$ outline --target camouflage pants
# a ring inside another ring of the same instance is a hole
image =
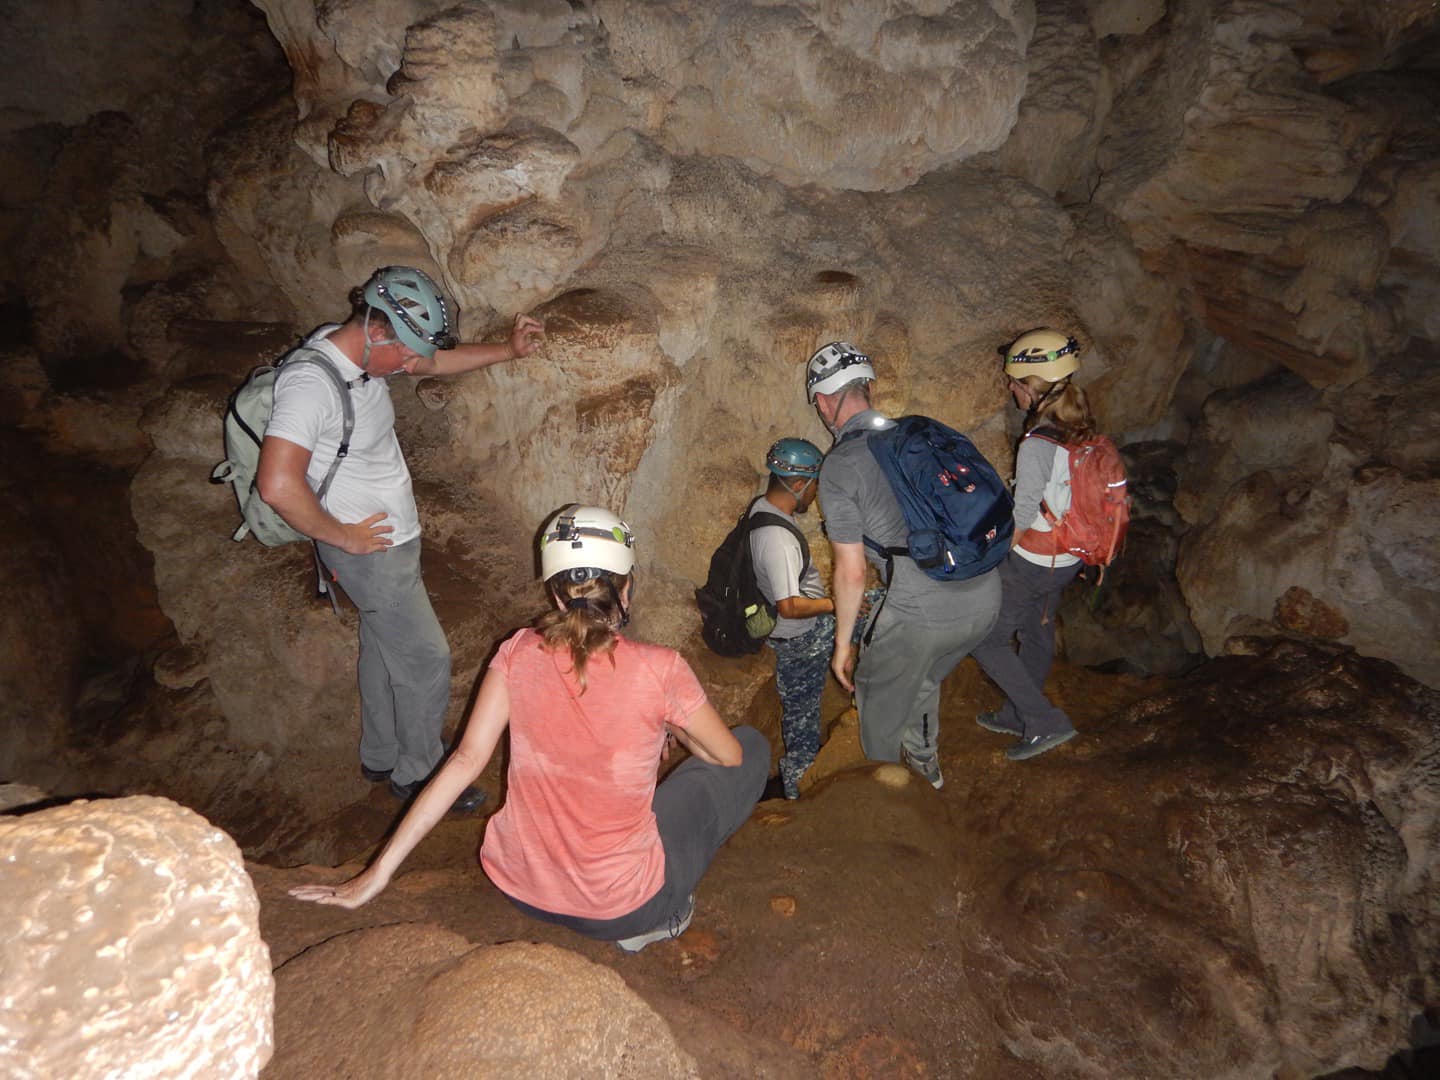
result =
[[[805,633],[789,639],[771,639],[770,643],[776,654],[776,684],[782,707],[781,733],[786,752],[779,761],[779,773],[786,798],[797,798],[799,780],[814,761],[819,751],[821,728],[820,704],[834,646],[835,620],[833,614],[818,615],[814,625]]]

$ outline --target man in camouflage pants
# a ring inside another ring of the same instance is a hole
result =
[[[777,620],[768,640],[776,655],[776,681],[783,712],[781,730],[786,753],[780,758],[778,784],[772,781],[764,797],[799,798],[799,781],[818,755],[821,733],[820,704],[834,642],[835,623],[833,602],[825,596],[819,573],[810,561],[804,544],[788,528],[754,526],[750,531],[751,556],[760,593],[776,608]],[[752,504],[750,515],[772,515],[794,525],[793,515],[806,512],[818,493],[816,483],[823,456],[817,447],[803,439],[787,438],[777,441],[766,456],[771,476],[766,494]]]

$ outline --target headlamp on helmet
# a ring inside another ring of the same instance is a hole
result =
[[[776,476],[813,478],[818,475],[824,455],[816,446],[807,440],[796,438],[781,438],[767,452],[766,463],[768,470]]]
[[[363,296],[370,307],[386,317],[400,342],[418,355],[429,358],[438,350],[454,349],[459,343],[451,329],[446,302],[433,280],[423,272],[411,267],[391,266],[377,271],[364,287]]]
[[[619,517],[605,508],[573,504],[556,514],[546,525],[539,540],[542,577],[547,582],[559,575],[566,575],[565,580],[580,582],[607,572],[625,576],[633,570],[635,538],[632,531]]]
[[[1057,382],[1076,372],[1080,366],[1078,358],[1081,348],[1075,337],[1047,328],[1041,328],[1022,335],[1006,351],[1004,371],[1007,376],[1017,379],[1035,375],[1049,382]]]
[[[807,364],[806,387],[808,401],[813,404],[817,394],[832,394],[853,383],[863,381],[874,381],[875,374],[869,357],[847,342],[839,341],[825,345],[814,353]]]

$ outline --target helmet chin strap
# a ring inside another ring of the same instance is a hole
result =
[[[618,590],[611,579],[607,576],[605,581],[611,593],[616,606],[621,614],[615,628],[622,629],[630,622],[630,613],[629,608],[623,601]],[[633,600],[634,579],[631,577],[631,591]]]
[[[786,485],[795,501],[797,513],[804,513],[807,509],[804,504],[804,498],[805,494],[813,484],[818,483],[818,477],[808,477],[798,490],[791,489]]]
[[[849,396],[860,383],[852,382],[843,387],[838,397],[832,414],[832,418],[839,416]],[[822,422],[833,436],[837,435],[840,425],[832,419],[827,420],[822,416]]]
[[[370,355],[372,345],[387,346],[401,343],[397,335],[381,341],[372,341],[368,333],[371,314],[376,309],[367,306],[363,324],[363,331],[364,345],[362,351],[362,361],[360,367],[365,376],[372,378],[369,371]],[[382,377],[387,378],[403,373],[403,368]]]
[[[1062,391],[1069,381],[1068,376],[1051,384],[1044,394],[1035,400],[1029,411],[1029,416],[1038,416],[1041,410],[1057,393]]]

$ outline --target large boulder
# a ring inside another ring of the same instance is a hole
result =
[[[634,1080],[699,1076],[695,1061],[679,1047],[665,1022],[613,972],[559,947],[518,942],[493,946],[473,946],[461,936],[434,926],[401,924],[338,935],[283,965],[277,975],[277,1054],[265,1076],[285,1080],[335,1074],[359,1079],[414,1075],[440,1080],[487,1076],[601,1077]],[[327,1001],[326,1022],[317,1025],[311,1002]]]
[[[272,1054],[273,983],[268,951],[258,932],[258,900],[235,843],[196,814],[164,798],[136,797],[69,804],[20,816],[0,817],[0,862],[5,868],[0,900],[0,965],[6,974],[0,1004],[0,1071],[9,1076],[87,1078],[257,1077]]]

